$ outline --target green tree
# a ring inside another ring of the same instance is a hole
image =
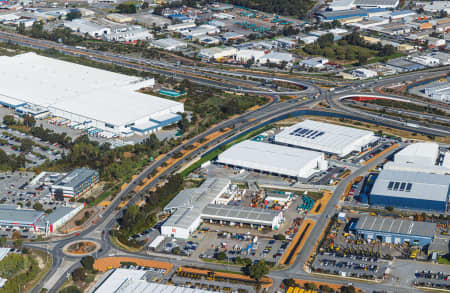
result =
[[[74,19],[78,19],[82,17],[82,14],[80,10],[76,9],[75,9],[73,10],[72,10],[68,13],[66,15],[66,19],[70,21],[72,21]]]
[[[72,280],[75,282],[80,281],[84,281],[86,277],[85,269],[81,267],[74,270],[71,275],[72,275]]]
[[[366,53],[360,52],[360,53],[358,57],[358,61],[360,65],[366,65],[368,61],[368,55]]]
[[[37,210],[38,211],[42,211],[43,209],[43,205],[41,203],[37,202],[33,205],[33,209]]]
[[[304,286],[307,290],[317,290],[317,286],[316,284],[311,282],[312,283],[305,283]]]
[[[297,285],[294,279],[290,278],[291,279],[285,279],[283,280],[283,284],[287,287],[293,287],[297,286]]]
[[[17,32],[21,34],[25,34],[25,24],[22,22],[21,21],[17,27]]]
[[[33,143],[33,142],[30,138],[26,138],[22,140],[20,148],[22,152],[28,153],[32,151]]]
[[[342,286],[340,290],[341,293],[356,293],[356,291],[355,287],[350,285],[351,286]]]
[[[3,118],[3,123],[9,126],[14,125],[15,125],[17,121],[15,119],[12,115],[5,115]]]
[[[81,262],[83,266],[86,270],[93,270],[93,266],[95,261],[94,257],[90,256],[86,256],[81,259]]]
[[[30,115],[26,115],[23,119],[23,124],[26,126],[31,128],[35,126],[36,122],[36,121],[34,117]]]
[[[5,236],[1,236],[0,239],[0,247],[4,247],[5,246],[7,242],[7,238]]]
[[[248,272],[249,276],[253,278],[259,283],[262,278],[267,274],[269,273],[269,267],[265,260],[260,260],[258,263],[249,265],[248,270]]]
[[[18,248],[22,247],[23,243],[23,240],[21,239],[17,239],[13,241],[13,243],[14,247]]]
[[[71,285],[73,286],[69,286],[61,290],[59,293],[82,293],[82,292],[78,287]]]
[[[222,261],[226,259],[227,257],[225,252],[218,252],[216,255],[216,259],[220,261]]]
[[[124,2],[126,3],[122,3],[116,6],[116,10],[120,11],[118,12],[120,13],[129,14],[133,14],[137,12],[136,5],[133,3],[128,3]]]

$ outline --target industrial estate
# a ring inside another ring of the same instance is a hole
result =
[[[450,1],[348,0],[319,1],[311,0],[151,1],[91,0],[47,2],[0,0],[0,292],[64,293],[157,292],[315,293],[322,292],[450,292]]]

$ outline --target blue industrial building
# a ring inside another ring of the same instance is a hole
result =
[[[369,241],[373,240],[387,243],[417,245],[422,247],[429,244],[433,241],[436,230],[436,223],[420,222],[384,217],[380,217],[364,215],[359,218],[357,222],[352,225],[350,229],[356,232],[357,238],[362,238]]]
[[[173,124],[177,122],[183,118],[180,114],[168,113],[167,114],[161,115],[155,117],[151,117],[146,123],[143,123],[136,125],[131,126],[131,130],[135,131],[142,134],[147,134],[158,130],[164,127],[165,126]]]
[[[391,206],[396,208],[420,210],[442,212],[446,212],[450,191],[450,176],[419,172],[414,172],[391,170],[383,170],[378,176],[370,193],[369,202],[371,205],[382,206]]]
[[[334,11],[325,11],[318,13],[318,16],[323,18],[324,20],[329,21],[337,20],[355,17],[367,17],[369,13],[365,10],[359,9],[352,9],[354,10]]]

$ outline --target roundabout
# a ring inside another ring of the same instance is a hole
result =
[[[65,255],[73,257],[80,257],[88,255],[91,255],[95,253],[100,249],[101,245],[97,242],[90,240],[78,240],[69,243],[64,246],[62,250]]]

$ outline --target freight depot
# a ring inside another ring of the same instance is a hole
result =
[[[65,125],[78,129],[89,129],[89,134],[95,134],[102,137],[111,138],[117,136],[127,136],[135,134],[145,135],[158,130],[181,119],[180,113],[184,112],[184,104],[137,92],[140,88],[153,87],[155,79],[143,79],[41,56],[34,53],[28,53],[12,57],[0,56],[0,71],[1,81],[4,85],[0,93],[0,104],[15,109],[19,115],[30,114],[38,119],[53,115],[59,125]]]

